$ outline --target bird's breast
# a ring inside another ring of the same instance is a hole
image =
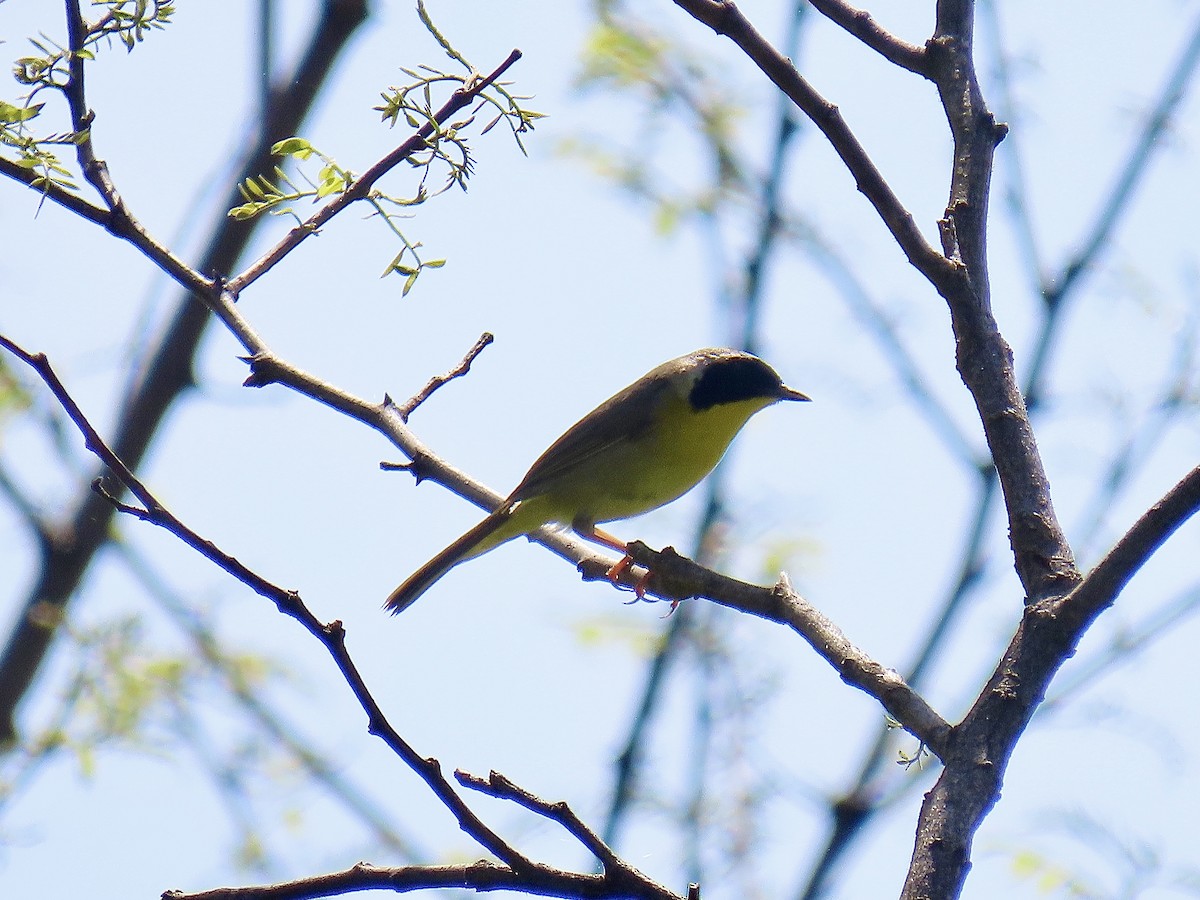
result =
[[[560,481],[544,500],[556,508],[555,518],[563,523],[582,518],[601,523],[640,515],[672,501],[690,490],[716,466],[736,434],[749,418],[767,403],[758,399],[725,404],[699,412],[692,411],[685,401],[672,398],[648,428],[609,447],[591,459],[580,462],[578,469]]]

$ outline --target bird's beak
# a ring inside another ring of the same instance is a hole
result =
[[[799,401],[811,401],[812,398],[801,392],[785,385],[781,385],[780,390],[780,399],[784,400]]]

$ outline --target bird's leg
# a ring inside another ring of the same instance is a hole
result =
[[[622,553],[622,558],[605,572],[606,577],[615,584],[619,583],[621,576],[625,574],[633,564],[633,558],[629,555],[627,544],[614,536],[597,528],[593,522],[577,519],[572,525],[572,530],[584,538]],[[638,599],[644,599],[647,585],[650,575],[648,571],[634,583],[634,591]]]
[[[627,550],[627,544],[611,534],[597,528],[592,523],[574,524],[572,528],[584,538],[625,554]]]

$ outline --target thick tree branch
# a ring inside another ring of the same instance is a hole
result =
[[[969,870],[972,841],[981,821],[998,799],[1004,773],[1018,741],[1043,698],[1054,675],[1073,654],[1080,640],[1098,614],[1111,605],[1130,578],[1177,528],[1200,509],[1200,470],[1197,466],[1140,519],[1067,597],[1045,599],[1028,607],[1017,632],[979,699],[953,733],[943,773],[922,805],[913,860],[902,898],[957,897]]]
[[[675,0],[676,4],[720,34],[728,36],[817,125],[853,175],[860,191],[867,197],[913,266],[924,274],[949,305],[957,346],[959,370],[976,403],[1005,496],[1017,571],[1030,599],[1067,591],[1079,580],[1073,557],[1055,515],[1036,442],[1012,366],[1011,353],[991,313],[986,261],[986,213],[994,148],[1005,132],[985,107],[974,71],[971,40],[971,4],[940,3],[937,30],[927,46],[929,76],[937,85],[954,139],[955,153],[948,208],[940,225],[944,255],[926,241],[915,223],[833,104],[821,97],[785,57],[766,41],[730,0]]]
[[[1057,267],[1057,274],[1047,274],[1038,253],[1032,225],[1032,202],[1021,176],[1020,155],[1008,137],[1003,145],[1010,158],[1010,200],[1032,286],[1045,300],[1046,315],[1035,337],[1024,386],[1028,409],[1033,413],[1044,388],[1055,340],[1071,299],[1081,291],[1083,273],[1093,270],[1097,260],[1110,245],[1116,226],[1121,220],[1151,164],[1165,146],[1161,138],[1176,115],[1196,71],[1196,44],[1200,39],[1200,19],[1194,21],[1180,60],[1173,66],[1122,167],[1118,171],[1109,194],[1100,202],[1098,213],[1076,244],[1088,252],[1077,251]],[[907,674],[908,683],[918,689],[983,571],[986,560],[984,546],[997,493],[994,468],[980,470],[978,497],[961,554],[960,570]],[[847,852],[860,826],[871,820],[880,790],[877,778],[887,763],[888,735],[881,728],[840,804],[848,815],[837,815],[818,860],[807,877],[807,886],[799,895],[807,899],[821,894],[822,884],[838,858]],[[1007,54],[1003,46],[996,46],[1000,89],[1010,98],[1004,106],[1014,109],[1008,82]],[[992,13],[996,44],[1000,43],[995,1],[983,4]],[[1178,397],[1162,401],[1177,404]]]
[[[1145,513],[1071,593],[1057,602],[1055,612],[1060,617],[1065,628],[1081,634],[1101,612],[1110,607],[1128,582],[1162,544],[1186,521],[1200,509],[1200,466],[1197,466],[1157,503]]]
[[[968,274],[968,283],[944,295],[950,307],[959,373],[975,401],[1004,495],[1016,568],[1029,600],[1067,592],[1079,579],[1073,555],[1055,515],[1045,472],[1012,363],[1012,351],[1002,337],[991,310],[986,248],[987,212],[995,145],[1003,134],[983,100],[973,64],[973,3],[943,2],[938,5],[938,27],[928,46],[933,74],[954,140],[954,162],[946,217],[942,220],[943,244],[947,254],[961,261]]]
[[[665,598],[704,598],[728,607],[787,626],[804,638],[838,673],[842,680],[876,698],[890,715],[939,757],[945,752],[950,726],[895,671],[885,668],[854,645],[836,625],[808,603],[792,589],[785,576],[772,588],[746,583],[707,569],[681,556],[669,547],[659,553],[639,541],[629,544],[630,557],[650,571],[649,591]],[[600,566],[585,563],[581,568],[586,579],[605,578]]]

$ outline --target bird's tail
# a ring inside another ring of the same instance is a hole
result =
[[[507,505],[495,511],[435,556],[415,572],[389,596],[384,607],[395,616],[407,608],[448,571],[460,562],[471,558],[493,547],[507,538],[489,541],[502,526],[510,521],[514,507]]]

